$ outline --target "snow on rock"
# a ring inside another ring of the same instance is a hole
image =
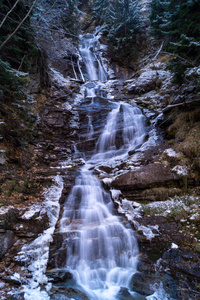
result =
[[[115,202],[118,203],[118,212],[124,214],[130,222],[132,222],[135,227],[138,231],[142,231],[143,235],[145,236],[147,240],[150,240],[156,236],[160,235],[159,234],[159,226],[157,225],[151,226],[153,225],[148,225],[146,226],[142,225],[137,221],[135,219],[137,216],[137,219],[142,218],[141,213],[140,215],[141,209],[141,205],[138,203],[133,201],[129,201],[126,199],[119,200],[119,196],[121,195],[121,192],[122,191],[113,189],[114,190],[111,190],[112,197]],[[154,232],[156,231],[157,233]]]
[[[105,183],[103,184],[110,185],[113,180],[113,178],[103,178],[103,180],[101,180]],[[112,194],[112,189],[111,192]]]
[[[1,207],[0,210],[0,215],[3,215],[7,213],[10,209],[14,209],[14,206],[7,206],[5,207]]]
[[[171,244],[171,249],[178,249],[178,245],[177,245],[174,243]]]
[[[50,70],[49,74],[53,82],[59,85],[60,86],[64,87],[66,86],[70,86],[70,80],[66,78],[59,72],[52,68],[50,68]]]
[[[35,204],[28,208],[28,210],[23,214],[21,218],[25,220],[27,220],[33,218],[35,216],[39,215],[41,211],[42,207],[41,209],[41,205]]]
[[[147,300],[155,300],[159,299],[166,300],[175,300],[175,299],[168,295],[165,291],[163,287],[163,285],[161,281],[159,285],[157,283],[151,287],[155,290],[154,294],[146,297]]]
[[[110,190],[112,198],[112,199],[117,201],[118,200],[120,195],[122,195],[121,191],[120,190],[112,189]]]
[[[163,108],[170,104],[173,98],[174,90],[175,88],[172,82],[173,77],[171,73],[166,70],[166,62],[162,62],[158,60],[154,62],[149,64],[148,64],[142,69],[141,69],[138,77],[125,81],[124,88],[125,93],[134,94],[134,101],[139,105],[146,108],[147,107],[152,110],[156,112],[160,112],[161,114]]]
[[[176,165],[178,166],[176,166],[171,170],[177,173],[179,175],[185,176],[188,175],[188,170],[186,166]]]
[[[195,219],[196,211],[198,208],[199,198],[191,195],[192,196],[177,196],[173,198],[171,198],[165,201],[158,201],[150,203],[143,205],[143,210],[147,210],[150,212],[154,211],[154,215],[159,215],[165,217],[169,216],[167,215],[172,215],[184,210],[185,211],[190,215],[192,214],[191,218]],[[185,220],[181,220],[181,222],[185,222]]]
[[[167,148],[169,149],[166,149],[163,153],[170,157],[177,157],[180,155],[178,153],[171,148]]]
[[[49,285],[48,280],[45,274],[47,264],[49,255],[49,247],[55,228],[59,216],[60,208],[59,199],[60,199],[63,187],[63,181],[62,177],[57,175],[54,179],[54,184],[51,188],[46,191],[45,198],[44,207],[48,216],[49,220],[49,228],[40,235],[32,242],[28,245],[24,245],[21,250],[17,255],[16,260],[22,261],[26,262],[27,268],[33,277],[27,281],[27,285],[24,285],[23,287],[25,294],[25,300],[45,299],[49,299],[48,294],[44,291],[40,291],[39,284],[46,285],[46,289],[49,289]],[[31,216],[35,210],[33,209],[24,214],[26,218]]]
[[[160,235],[159,234],[159,226],[157,225],[146,225],[148,226],[140,225],[138,221],[133,220],[133,223],[136,228],[138,231],[142,231],[143,235],[145,236],[147,240],[150,240],[156,236]],[[153,230],[156,231],[158,232],[156,233],[154,233]]]

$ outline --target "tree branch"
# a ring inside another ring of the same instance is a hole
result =
[[[37,1],[38,0],[34,0],[34,1],[25,17],[22,19],[22,20],[13,32],[13,33],[9,35],[7,39],[0,45],[0,50],[4,47],[7,42],[12,38],[21,26],[28,17],[30,14]]]
[[[0,25],[0,29],[2,27],[7,18],[14,9],[15,8],[17,4],[20,0],[17,0],[13,6],[8,12],[5,16]]]

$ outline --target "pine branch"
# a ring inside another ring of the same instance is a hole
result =
[[[6,45],[4,44],[8,44],[7,43],[15,34],[25,21],[27,19],[35,5],[37,1],[38,0],[34,0],[34,1],[25,17],[24,17],[17,27],[16,28],[12,33],[13,34],[10,34],[7,38],[0,46],[0,50]]]
[[[0,25],[0,29],[2,27],[7,18],[14,9],[15,8],[17,4],[20,0],[17,0],[13,6],[10,10],[9,12],[8,10],[8,12],[5,16]]]

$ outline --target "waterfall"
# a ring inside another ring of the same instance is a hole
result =
[[[80,170],[70,194],[66,200],[60,225],[60,232],[65,238],[62,247],[65,247],[67,258],[64,267],[69,269],[76,281],[77,285],[85,291],[90,299],[109,300],[116,299],[121,287],[129,287],[130,282],[133,275],[137,271],[138,255],[138,250],[137,241],[132,229],[122,224],[119,216],[113,215],[113,203],[109,192],[104,190],[101,183],[93,174],[91,170],[91,164],[95,165],[100,161],[106,163],[107,159],[119,157],[123,155],[127,155],[128,151],[141,144],[144,140],[145,135],[144,122],[144,117],[140,109],[122,102],[117,103],[112,102],[113,108],[108,115],[104,128],[97,141],[94,154],[85,164]],[[106,81],[107,75],[103,67],[94,50],[97,46],[97,38],[90,34],[81,37],[80,51],[85,65],[85,70],[84,77],[91,81]],[[93,105],[96,97],[94,85],[90,88],[88,84],[85,91],[85,97],[92,100],[90,105]],[[92,118],[89,114],[88,119],[88,138],[92,135],[94,131],[92,123]],[[99,83],[95,83],[97,88]]]
[[[96,49],[98,44],[98,38],[95,36],[91,34],[87,34],[81,37],[80,47],[79,49],[85,65],[87,72],[86,76],[89,80],[94,81],[101,80],[99,81],[104,81],[107,79],[107,75],[99,59],[95,53],[96,53]]]

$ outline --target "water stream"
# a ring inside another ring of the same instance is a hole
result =
[[[66,261],[61,261],[56,270],[73,275],[73,279],[59,282],[60,294],[59,289],[45,273],[49,256],[49,249],[59,216],[60,209],[59,200],[61,196],[64,184],[64,178],[60,175],[55,177],[53,186],[46,191],[45,197],[44,208],[49,218],[50,227],[29,244],[25,243],[15,259],[24,263],[30,273],[26,281],[22,278],[22,288],[14,289],[9,294],[17,296],[23,291],[25,300],[60,300],[65,299],[86,300],[125,300],[144,299],[144,297],[131,290],[131,283],[133,275],[137,272],[138,256],[139,252],[136,238],[133,230],[129,224],[120,216],[116,212],[110,192],[104,189],[102,184],[95,174],[99,166],[114,166],[124,161],[129,155],[130,150],[132,154],[136,148],[145,149],[151,143],[152,135],[145,143],[146,137],[145,118],[140,109],[122,101],[114,101],[108,92],[107,97],[105,91],[109,84],[107,80],[107,74],[101,62],[99,51],[98,36],[87,34],[81,37],[80,50],[82,57],[81,78],[87,79],[82,89],[83,98],[79,104],[79,113],[84,113],[86,124],[80,124],[84,130],[83,139],[93,141],[93,151],[89,150],[80,147],[81,139],[74,147],[73,164],[83,164],[79,171],[72,189],[64,204],[62,217],[60,221],[60,227],[56,233],[63,236],[62,250],[65,254]],[[154,289],[155,294],[145,297],[149,300],[165,300],[170,299],[161,286]],[[15,273],[12,278],[19,280],[21,274]],[[34,207],[29,210],[29,216],[34,212]],[[112,190],[112,195],[118,191]]]
[[[100,163],[106,164],[107,160],[122,158],[127,156],[129,150],[134,148],[143,143],[146,135],[144,123],[144,117],[140,109],[123,102],[117,102],[107,99],[107,102],[111,104],[112,110],[108,113],[107,118],[104,122],[105,126],[96,143],[94,154],[89,158],[81,169],[74,186],[64,206],[64,210],[61,221],[60,231],[65,237],[63,245],[67,250],[65,267],[73,274],[77,284],[86,292],[90,299],[112,300],[117,299],[121,287],[129,287],[130,282],[133,275],[137,271],[138,253],[137,241],[131,228],[126,226],[121,222],[120,217],[113,214],[113,203],[109,192],[104,190],[101,183],[91,171],[93,167]],[[95,51],[98,46],[98,40],[96,36],[88,34],[81,38],[80,50],[83,60],[85,68],[83,72],[85,78],[95,83],[89,89],[88,84],[85,91],[85,96],[91,100],[90,106],[95,104],[96,90],[107,79],[107,75]],[[92,116],[88,115],[88,133],[87,138],[91,137],[94,131],[92,121]]]

